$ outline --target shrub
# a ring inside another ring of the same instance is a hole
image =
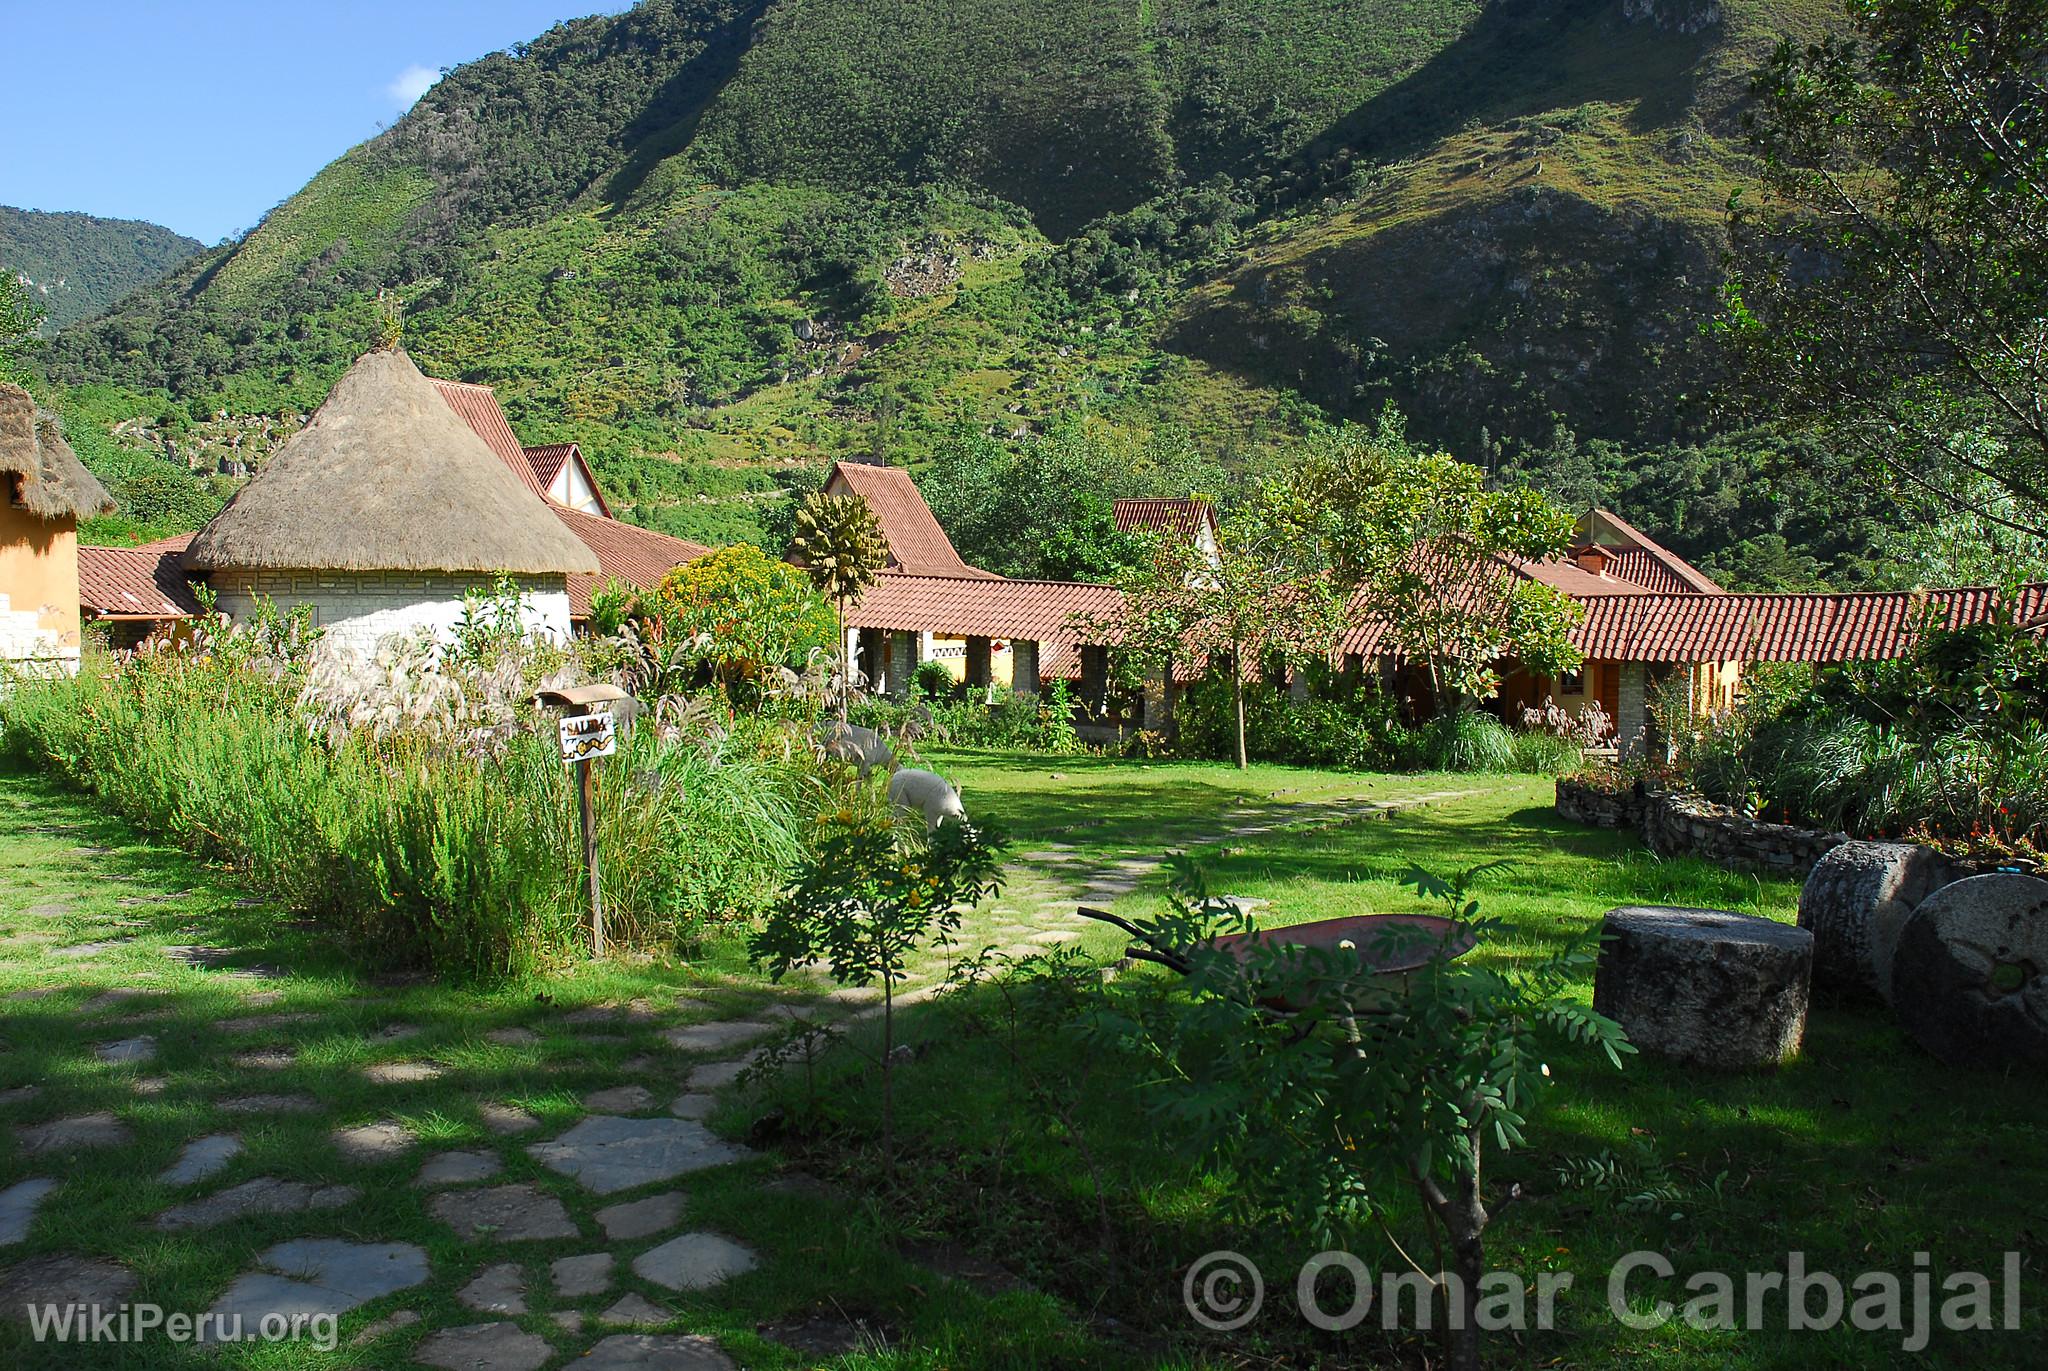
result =
[[[769,693],[777,670],[804,673],[817,655],[832,653],[836,632],[835,613],[801,572],[747,544],[735,544],[673,569],[642,604],[665,640],[686,646],[688,655],[708,670],[738,706],[753,708]]]

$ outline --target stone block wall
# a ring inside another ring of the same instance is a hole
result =
[[[312,606],[315,626],[323,630],[325,641],[368,655],[385,637],[427,630],[440,637],[450,636],[462,616],[465,592],[491,593],[495,578],[458,574],[419,572],[235,571],[213,572],[208,580],[219,595],[219,608],[235,620],[252,614],[262,598],[287,611],[301,604]],[[566,640],[571,632],[566,577],[521,576],[512,578],[521,593],[527,631]]]
[[[1849,839],[1846,833],[1830,833],[1754,820],[1695,795],[1634,787],[1613,791],[1562,778],[1556,785],[1556,809],[1561,816],[1589,825],[1638,831],[1652,850],[1663,856],[1693,855],[1728,868],[1803,879],[1825,854]]]

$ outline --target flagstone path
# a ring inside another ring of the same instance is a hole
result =
[[[759,985],[711,978],[665,997],[556,1007],[544,993],[522,1010],[445,1023],[401,981],[379,984],[317,966],[294,972],[288,946],[233,946],[234,927],[256,943],[267,923],[259,905],[224,889],[114,895],[142,882],[126,846],[77,843],[63,835],[90,822],[33,824],[40,807],[0,791],[0,840],[63,850],[63,878],[0,886],[0,1008],[0,1363],[28,1304],[151,1298],[156,1260],[120,1259],[175,1240],[209,1311],[254,1320],[267,1313],[345,1315],[345,1341],[386,1364],[474,1371],[536,1371],[570,1363],[587,1371],[718,1371],[736,1364],[718,1342],[689,1327],[701,1300],[760,1271],[773,1256],[693,1215],[695,1179],[730,1168],[752,1168],[777,1196],[816,1195],[769,1179],[773,1161],[711,1129],[719,1098],[793,1017],[852,1020],[878,1012],[874,987],[835,990],[817,979],[772,996]],[[1075,913],[1076,904],[1113,904],[1158,881],[1161,854],[1054,842],[1017,856],[1001,896],[970,915],[951,947],[921,955],[897,1002],[911,1004],[937,993],[954,958],[986,948],[1016,959],[1114,935]],[[1251,806],[1224,815],[1211,841],[1357,821],[1473,792],[1443,791],[1404,798]],[[56,1215],[89,1211],[122,1186],[140,1198],[133,1241],[108,1231],[78,1232]],[[790,1318],[791,1347],[838,1335]]]

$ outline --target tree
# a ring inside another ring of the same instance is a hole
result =
[[[1737,257],[1719,330],[1731,342],[1748,401],[1827,435],[1899,490],[1932,495],[1986,523],[2037,537],[2048,536],[2048,19],[2039,0],[1853,0],[1854,34],[1797,48],[1787,39],[1755,78],[1750,132],[1764,159],[1764,198],[1730,206]]]
[[[1533,488],[1489,489],[1480,469],[1440,452],[1419,452],[1408,443],[1399,418],[1389,412],[1373,427],[1349,425],[1313,435],[1296,467],[1261,491],[1262,517],[1349,596],[1352,621],[1381,625],[1383,650],[1426,667],[1438,707],[1452,713],[1498,689],[1497,663],[1513,658],[1534,674],[1554,676],[1584,660],[1568,639],[1580,613],[1568,596],[1524,574],[1520,564],[1562,556],[1571,543],[1574,518]]]
[[[748,948],[777,981],[791,970],[823,959],[831,976],[842,985],[863,986],[879,981],[882,987],[883,1147],[893,1161],[894,999],[911,954],[930,936],[944,938],[959,927],[963,910],[1000,891],[997,857],[1004,841],[999,832],[962,821],[945,822],[928,832],[891,806],[875,806],[858,797],[845,808],[820,816],[811,854]]]
[[[25,360],[35,345],[44,316],[43,310],[12,271],[0,269],[0,381],[19,383],[25,380]]]
[[[834,603],[837,621],[837,653],[839,661],[838,715],[841,722],[846,722],[852,671],[846,636],[846,604],[874,582],[890,555],[886,538],[870,506],[860,497],[813,492],[803,497],[795,511],[789,549],[790,559],[804,571],[815,588]]]
[[[1301,556],[1302,545],[1283,528],[1244,514],[1221,522],[1213,563],[1193,538],[1153,538],[1150,557],[1119,579],[1123,600],[1122,618],[1114,625],[1126,663],[1170,681],[1173,661],[1205,658],[1229,675],[1235,721],[1237,767],[1247,767],[1245,676],[1278,658],[1291,664],[1326,655],[1333,649],[1344,609],[1327,574]]]
[[[804,670],[814,652],[827,648],[835,624],[830,610],[799,571],[745,543],[717,550],[669,572],[644,603],[661,636],[685,645],[712,673],[736,703],[758,704],[777,669]]]
[[[1190,949],[1185,995],[1126,991],[1119,1009],[1097,1016],[1099,1032],[1157,1064],[1155,1107],[1164,1118],[1160,1133],[1229,1168],[1225,1186],[1251,1223],[1282,1228],[1326,1248],[1374,1228],[1443,1301],[1446,1360],[1457,1371],[1480,1367],[1478,1306],[1486,1273],[1484,1234],[1491,1219],[1481,1165],[1489,1141],[1503,1149],[1520,1145],[1536,1099],[1553,1081],[1542,1052],[1545,1038],[1597,1045],[1615,1066],[1632,1051],[1620,1027],[1575,999],[1574,985],[1597,958],[1597,930],[1589,930],[1560,950],[1510,966],[1454,960],[1444,952],[1507,934],[1501,922],[1482,918],[1470,889],[1492,863],[1444,879],[1413,868],[1402,878],[1449,916],[1440,935],[1415,927],[1385,931],[1361,948],[1318,949],[1260,937],[1242,960],[1215,945],[1217,935],[1248,932],[1250,919],[1231,902],[1210,897],[1200,867],[1177,856],[1169,914],[1135,927],[1147,944]],[[1434,1254],[1434,1270],[1412,1257],[1392,1231],[1403,1189],[1418,1201]],[[1389,953],[1421,966],[1401,978],[1374,973]]]

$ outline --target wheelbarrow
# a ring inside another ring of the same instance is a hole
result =
[[[1478,940],[1469,926],[1443,916],[1412,914],[1343,916],[1269,929],[1213,936],[1205,944],[1247,966],[1263,948],[1286,947],[1327,954],[1338,967],[1353,956],[1371,983],[1390,999],[1401,978],[1438,960],[1452,960],[1471,950]],[[1163,965],[1183,976],[1193,974],[1195,947],[1170,945],[1157,934],[1100,909],[1079,906],[1078,914],[1121,928],[1135,940],[1126,949],[1126,956]],[[1300,995],[1260,995],[1259,1005],[1282,1013],[1297,1013],[1310,1007]]]

